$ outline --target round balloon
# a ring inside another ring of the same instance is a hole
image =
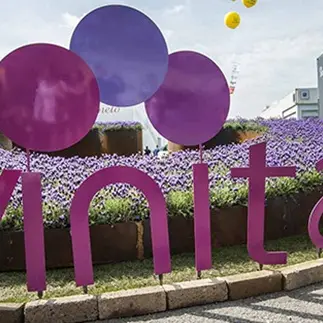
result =
[[[230,12],[226,14],[224,18],[224,22],[227,27],[233,29],[237,28],[240,24],[240,15],[236,12]]]
[[[250,8],[256,5],[257,4],[257,0],[242,0],[242,4],[243,3],[245,7]]]
[[[174,143],[189,146],[201,144],[206,142],[217,134],[221,129],[228,115],[230,103],[230,99],[229,88],[226,79],[219,67],[211,60],[202,54],[190,51],[181,51],[169,55],[169,69],[164,82],[154,96],[145,102],[147,115],[155,129],[165,138]]]
[[[152,20],[138,10],[123,5],[108,5],[97,9],[91,12],[82,19],[73,33],[70,44],[70,49],[82,57],[92,69],[98,81],[101,99],[104,104],[120,107],[126,107],[142,103],[153,95],[161,85],[167,72],[168,64],[168,51],[165,39],[159,29]]]
[[[64,48],[49,44],[32,44],[17,49],[6,56],[0,63],[1,76],[0,81],[0,132],[8,137],[19,146],[35,151],[48,152],[62,150],[76,143],[86,135],[93,125],[99,112],[99,89],[94,74],[85,62],[74,53]]]

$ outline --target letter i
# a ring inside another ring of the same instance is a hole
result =
[[[212,260],[211,237],[210,214],[209,189],[208,166],[207,164],[201,164],[193,164],[194,192],[194,224],[195,246],[195,264],[197,272],[204,270],[212,269]]]
[[[44,234],[43,224],[42,207],[41,184],[41,173],[22,173],[22,189],[23,203],[24,225],[25,257],[26,261],[27,283],[27,287],[28,291],[33,292],[33,291],[42,292],[46,289],[46,274],[45,257]]]

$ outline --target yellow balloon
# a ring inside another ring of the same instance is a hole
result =
[[[238,27],[240,23],[240,15],[236,12],[230,12],[225,15],[224,20],[225,25],[229,28],[234,29]]]
[[[243,3],[245,7],[250,8],[256,5],[257,4],[257,0],[242,0],[242,4]]]

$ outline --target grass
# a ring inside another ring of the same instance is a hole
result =
[[[151,258],[143,261],[129,262],[99,266],[95,266],[95,285],[89,287],[89,294],[99,294],[118,290],[138,288],[148,286],[158,285],[159,281],[153,276],[153,267]],[[213,251],[213,269],[202,273],[203,278],[217,277],[249,272],[257,270],[257,264],[250,259],[247,253],[246,246],[222,247]],[[291,265],[307,261],[316,259],[316,252],[315,248],[307,236],[297,236],[274,241],[270,241],[266,245],[267,250],[279,250],[288,252],[288,265]],[[0,302],[24,302],[37,299],[36,293],[27,293],[25,282],[25,273],[18,273],[0,273]],[[45,299],[56,297],[68,296],[82,294],[82,289],[75,286],[73,268],[68,269],[56,270],[51,270],[47,272],[47,290],[44,296]],[[172,257],[172,273],[164,276],[164,283],[170,283],[197,279],[194,265],[194,254],[184,254]],[[264,269],[277,269],[284,266],[264,266]]]

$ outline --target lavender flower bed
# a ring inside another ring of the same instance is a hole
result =
[[[259,120],[253,120],[262,127],[267,127],[268,131],[258,138],[243,143],[224,146],[220,146],[204,152],[204,160],[209,164],[210,174],[210,187],[212,207],[222,207],[243,204],[247,202],[247,184],[245,179],[230,179],[230,167],[248,166],[248,149],[250,145],[267,140],[267,164],[271,166],[282,166],[297,165],[297,178],[269,179],[267,185],[267,197],[289,195],[302,191],[309,191],[323,183],[323,177],[315,171],[314,167],[316,162],[323,157],[323,139],[321,135],[323,130],[323,121],[311,119],[305,121],[287,120]],[[72,196],[77,188],[85,179],[96,171],[108,166],[122,165],[135,167],[145,172],[157,181],[166,197],[170,216],[178,215],[189,216],[193,215],[192,190],[192,164],[199,162],[199,153],[194,151],[183,151],[161,159],[157,157],[136,155],[129,157],[124,157],[113,155],[107,155],[103,157],[79,158],[74,157],[69,159],[33,154],[31,165],[32,170],[43,173],[43,191],[44,223],[46,227],[65,227],[69,225],[69,216],[68,212]],[[143,195],[135,189],[125,184],[117,184],[100,191],[92,202],[90,213],[90,224],[112,223],[142,219],[148,217],[147,205]],[[5,217],[0,224],[1,229],[18,229],[22,228],[21,191],[21,183],[16,187]],[[25,155],[19,151],[13,152],[1,151],[0,164],[1,168],[14,169],[26,169],[26,162]],[[241,125],[251,121],[243,120],[237,120]]]

